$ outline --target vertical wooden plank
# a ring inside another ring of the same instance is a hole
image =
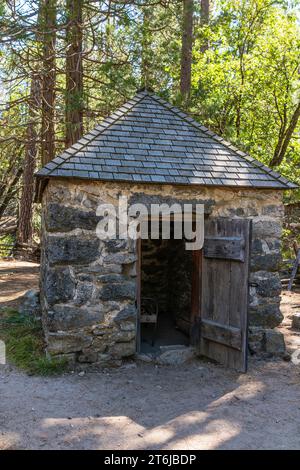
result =
[[[213,259],[210,268],[213,272],[214,293],[213,298],[213,311],[211,312],[210,319],[218,323],[228,325],[229,323],[229,309],[230,287],[230,270],[228,270],[228,263],[226,260],[218,259]],[[209,349],[211,356],[217,361],[226,365],[228,361],[228,348],[221,344],[210,342]],[[227,226],[227,220],[222,220],[216,219],[211,222],[210,234],[213,236],[222,236],[231,235],[231,234]]]
[[[235,350],[230,350],[228,357],[228,367],[238,369],[245,372],[247,364],[246,358],[248,319],[248,302],[249,254],[250,230],[251,220],[238,220],[234,225],[234,235],[244,237],[245,255],[244,263],[238,263],[234,261],[230,262],[231,279],[230,294],[230,325],[239,328],[242,332],[242,350],[243,354]]]
[[[247,330],[248,294],[250,235],[250,231],[251,221],[246,219],[231,219],[221,218],[207,220],[205,228],[205,236],[214,237],[219,237],[219,241],[224,237],[238,237],[242,238],[245,252],[245,256],[243,262],[235,259],[221,259],[204,257],[203,261],[202,278],[202,318],[213,321],[217,324],[225,326],[231,326],[240,329],[241,333],[241,350],[219,343],[216,335],[215,341],[211,338],[209,339],[201,338],[201,353],[206,356],[219,362],[228,367],[235,368],[242,371],[246,371],[247,339]]]
[[[201,313],[201,286],[202,264],[202,250],[194,250],[192,253],[192,260],[193,264],[192,271],[192,281],[191,304],[191,320],[190,337],[190,341],[191,345],[199,345],[200,339]]]

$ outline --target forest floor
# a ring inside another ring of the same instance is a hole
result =
[[[0,365],[0,449],[182,449],[186,450],[203,449],[300,449],[300,366],[283,360],[265,359],[257,360],[251,357],[247,374],[240,374],[203,361],[197,360],[181,366],[156,366],[151,364],[128,362],[116,369],[88,372],[83,375],[74,372],[55,377],[30,376],[9,365]],[[38,286],[38,265],[22,262],[2,262],[0,264],[0,307],[17,307],[19,298],[28,289]],[[282,308],[285,318],[282,328],[290,352],[300,347],[300,333],[292,332],[290,325],[290,314],[300,308],[300,293],[285,293],[282,300]]]

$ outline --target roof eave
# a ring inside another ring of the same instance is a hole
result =
[[[267,186],[249,185],[216,184],[212,184],[206,183],[202,184],[198,183],[190,183],[163,181],[150,181],[128,180],[119,178],[115,179],[103,178],[103,179],[87,177],[74,176],[74,177],[54,175],[49,174],[48,176],[35,174],[36,182],[34,202],[41,202],[43,193],[48,183],[49,179],[70,180],[71,179],[83,181],[105,182],[116,183],[126,183],[132,185],[155,185],[195,187],[210,187],[241,190],[275,190],[286,191],[295,189],[299,189],[299,185],[289,182],[289,186],[275,186],[271,184]]]

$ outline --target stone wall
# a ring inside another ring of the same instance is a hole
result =
[[[119,194],[127,196],[130,202],[154,203],[184,201],[204,204],[206,213],[214,217],[247,217],[253,219],[253,235],[250,282],[250,325],[272,328],[279,324],[282,319],[279,308],[280,282],[276,272],[280,257],[280,238],[283,209],[281,192],[268,190],[240,190],[160,185],[132,185],[124,183],[85,182],[81,180],[50,180],[43,197],[41,291],[43,322],[49,354],[65,355],[70,361],[93,362],[104,364],[117,363],[121,357],[134,355],[136,336],[136,242],[117,240],[101,241],[97,238],[95,229],[100,218],[96,216],[96,208],[101,203],[111,203],[117,206]]]

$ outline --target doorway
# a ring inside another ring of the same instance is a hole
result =
[[[139,263],[138,288],[139,292],[138,299],[139,320],[138,329],[138,351],[145,354],[159,355],[162,351],[175,346],[184,348],[191,344],[191,329],[193,317],[197,316],[199,308],[199,301],[195,301],[195,294],[199,296],[199,289],[195,288],[199,285],[199,271],[195,274],[195,253],[185,249],[185,239],[174,239],[172,227],[170,239],[149,239],[139,240]]]

